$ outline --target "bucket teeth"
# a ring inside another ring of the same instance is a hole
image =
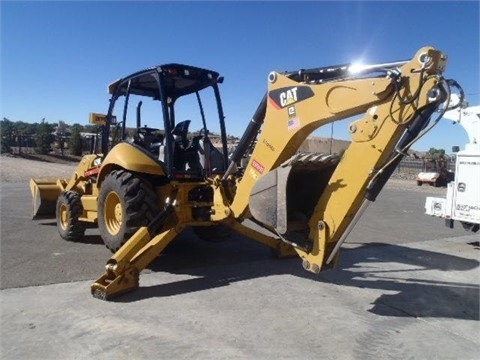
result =
[[[336,154],[311,153],[310,153],[298,153],[293,156],[285,162],[281,164],[281,167],[293,166],[298,165],[322,165],[320,164],[329,165],[333,165],[338,163],[340,159],[340,156]]]

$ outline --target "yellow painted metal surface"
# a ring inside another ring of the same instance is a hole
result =
[[[96,211],[97,209],[97,196],[89,195],[84,195],[81,197],[81,201],[84,211]]]
[[[91,183],[86,176],[86,172],[96,167],[95,160],[99,158],[99,155],[91,154],[83,157],[80,161],[70,179],[57,179],[53,178],[45,179],[30,179],[30,187],[32,195],[33,218],[55,218],[56,203],[59,196],[63,191],[74,190],[81,194],[97,194],[96,189],[92,188]]]
[[[103,179],[106,174],[111,171],[111,167],[118,167],[135,172],[161,176],[165,175],[165,172],[161,165],[145,153],[131,145],[127,143],[119,143],[109,152],[103,161],[99,176],[99,180]]]
[[[97,280],[91,286],[91,292],[95,297],[107,300],[120,294],[137,288],[139,284],[139,273],[153,261],[163,250],[181,231],[183,227],[173,227],[154,236],[151,235],[146,227],[142,227],[126,242],[108,262],[106,268],[106,272]]]
[[[303,101],[279,109],[274,106],[271,100],[267,104],[266,118],[259,138],[243,177],[239,183],[236,196],[231,208],[236,217],[241,217],[248,208],[248,198],[253,185],[262,175],[275,168],[295,154],[302,143],[315,129],[334,121],[363,113],[373,104],[386,97],[391,90],[390,81],[386,79],[377,79],[372,83],[371,79],[350,80],[340,83],[329,83],[318,85],[302,85],[280,74],[277,74],[277,82],[269,84],[269,93],[283,88],[304,86],[310,88],[314,95]]]
[[[432,91],[443,80],[441,76],[446,63],[446,56],[432,48],[427,47],[419,50],[411,60],[400,67],[401,83],[396,87],[393,79],[386,77],[369,77],[331,81],[323,83],[297,82],[279,73],[271,73],[268,89],[268,100],[264,122],[244,174],[240,179],[230,176],[226,179],[215,178],[197,182],[173,182],[156,191],[164,199],[171,195],[170,204],[173,210],[164,221],[157,235],[149,233],[146,227],[140,229],[107,263],[107,271],[92,287],[92,293],[99,292],[107,297],[138,287],[138,275],[186,226],[222,223],[251,238],[274,249],[282,256],[296,254],[301,258],[305,269],[316,273],[321,271],[329,254],[337,263],[338,255],[332,256],[331,251],[349,226],[363,204],[369,183],[382,171],[395,151],[395,146],[417,111],[432,102]],[[308,220],[308,236],[309,246],[299,245],[283,238],[281,234],[265,226],[261,232],[245,225],[244,220],[253,218],[249,210],[249,199],[253,187],[264,175],[278,167],[296,153],[302,143],[313,131],[326,124],[361,114],[362,118],[351,123],[349,127],[352,142],[333,171]],[[102,166],[101,174],[114,166],[155,175],[163,175],[163,169],[152,159],[127,144],[119,144],[107,156]],[[188,196],[197,186],[213,188],[213,202],[196,202]],[[210,219],[203,224],[192,215],[197,207],[211,208]]]
[[[251,190],[259,178],[291,157],[309,134],[319,127],[328,123],[364,113],[364,117],[352,123],[349,128],[352,135],[352,143],[343,156],[321,197],[309,222],[310,231],[309,238],[312,243],[312,249],[308,251],[297,249],[299,256],[309,263],[310,270],[315,272],[320,270],[324,263],[326,254],[343,233],[362,203],[368,183],[372,177],[385,163],[394,150],[396,144],[411,120],[415,110],[429,104],[429,91],[437,86],[440,79],[433,75],[443,72],[446,56],[431,48],[424,48],[419,50],[413,59],[401,67],[402,81],[402,90],[396,95],[390,78],[365,78],[311,85],[296,82],[280,74],[275,74],[275,81],[270,82],[268,90],[269,94],[265,121],[243,178],[238,182],[236,194],[231,209],[235,217],[239,219],[250,216],[248,210],[248,201]],[[296,100],[301,89],[309,92],[311,96],[301,101]],[[422,56],[428,56],[430,60],[426,67],[422,62]],[[280,94],[280,105],[272,98],[272,94]],[[404,103],[398,95],[405,99],[412,98],[414,102]]]

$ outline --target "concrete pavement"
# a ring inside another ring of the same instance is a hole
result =
[[[140,275],[141,288],[112,302],[103,302],[90,296],[90,280],[20,288],[9,288],[1,291],[1,359],[301,359],[478,359],[480,346],[479,297],[479,236],[475,235],[401,244],[346,244],[338,269],[315,275],[304,272],[298,259],[255,259],[251,261],[183,269],[175,272],[152,272]]]

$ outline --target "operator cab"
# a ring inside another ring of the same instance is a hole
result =
[[[102,152],[105,156],[117,142],[126,142],[146,153],[164,166],[169,177],[177,179],[188,178],[204,178],[216,172],[221,173],[226,170],[228,161],[227,141],[223,110],[218,85],[224,81],[217,72],[181,64],[166,64],[140,71],[110,84],[108,90],[112,96],[102,135]]]

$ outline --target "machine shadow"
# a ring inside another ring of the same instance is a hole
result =
[[[163,272],[193,276],[193,278],[150,286],[142,286],[142,274],[140,278],[140,288],[113,300],[119,302],[133,302],[154,297],[167,297],[227,286],[235,282],[271,276],[288,274],[311,280],[313,287],[315,282],[328,283],[351,287],[384,290],[390,294],[384,294],[377,298],[369,311],[382,316],[421,317],[441,317],[474,320],[479,320],[479,300],[480,288],[479,284],[458,283],[441,280],[425,280],[408,276],[412,271],[423,273],[472,270],[479,266],[479,261],[445,254],[402,246],[379,243],[372,243],[353,249],[343,249],[338,267],[316,275],[303,270],[300,258],[276,259],[268,248],[240,236],[234,236],[222,243],[214,244],[198,240],[188,229],[166,249],[164,253],[151,264],[146,272]],[[382,267],[383,263],[393,263],[401,265]],[[398,292],[392,295],[392,291]]]
[[[85,235],[82,239],[78,240],[75,241],[75,242],[80,244],[95,245],[101,245],[105,246],[103,241],[101,237],[98,235]]]
[[[480,294],[480,287],[479,283],[457,282],[446,281],[447,277],[442,274],[452,271],[459,272],[477,269],[480,261],[446,254],[398,245],[372,243],[365,245],[361,248],[344,251],[342,260],[338,271],[324,274],[323,279],[339,285],[398,292],[394,294],[382,294],[372,303],[373,307],[369,311],[378,315],[386,316],[415,317],[440,317],[471,320],[479,320]],[[386,269],[381,265],[390,263]],[[433,279],[431,274],[437,272]],[[396,264],[393,269],[391,264]],[[379,247],[382,246],[381,253]]]
[[[470,245],[476,250],[480,250],[480,241],[474,241],[467,244]]]
[[[100,235],[98,234],[85,234],[81,239],[75,240],[75,243],[91,245],[103,245],[104,243]],[[57,225],[56,220],[46,220],[39,222],[40,227],[41,226],[47,226],[56,227]],[[89,229],[95,229],[95,225],[87,225],[85,230],[89,231]]]

